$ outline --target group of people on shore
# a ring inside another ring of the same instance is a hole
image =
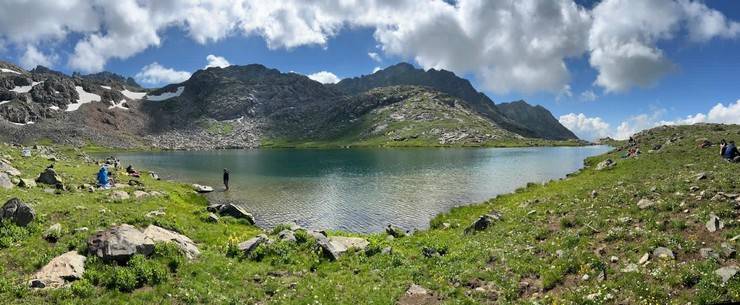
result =
[[[105,189],[109,189],[115,184],[115,180],[116,172],[121,168],[121,164],[120,160],[112,156],[105,160],[101,166],[97,174],[97,179],[98,187]],[[140,174],[132,165],[128,165],[125,170],[127,175],[138,178]]]
[[[729,162],[733,162],[736,163],[740,162],[740,153],[734,141],[727,142],[723,138],[720,143],[720,154],[723,158]]]

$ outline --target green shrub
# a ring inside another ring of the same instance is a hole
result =
[[[27,238],[30,234],[28,228],[20,227],[12,223],[8,222],[0,222],[0,249],[6,248],[18,242]]]
[[[72,294],[77,297],[82,298],[89,298],[95,294],[95,287],[86,279],[82,279],[72,283],[70,287]]]
[[[109,275],[106,285],[107,288],[127,292],[133,291],[137,286],[137,276],[132,269],[120,266],[112,267],[112,271]]]

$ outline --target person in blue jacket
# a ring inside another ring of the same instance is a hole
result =
[[[97,175],[97,177],[98,183],[100,187],[106,189],[110,188],[109,178],[106,166],[101,166],[101,167]]]

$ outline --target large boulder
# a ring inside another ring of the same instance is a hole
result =
[[[395,238],[400,238],[406,236],[406,231],[405,231],[399,227],[395,226],[389,224],[386,228],[385,230],[387,234],[394,237]]]
[[[616,164],[616,162],[615,162],[610,159],[607,159],[603,161],[599,163],[598,163],[595,169],[599,171],[611,168],[615,166]]]
[[[116,261],[120,263],[125,263],[135,254],[150,255],[154,249],[154,241],[132,225],[123,224],[97,233],[88,239],[88,248],[90,253],[99,257],[105,261]]]
[[[729,280],[735,276],[740,269],[736,266],[725,266],[714,271],[714,273],[720,277],[721,279],[723,284],[728,282]]]
[[[204,185],[194,184],[192,186],[195,191],[199,193],[209,193],[214,191],[213,187],[208,186]]]
[[[0,161],[0,173],[6,173],[11,176],[20,176],[21,172],[15,168],[11,166],[12,165],[3,161]]]
[[[4,173],[5,172],[0,172],[0,189],[11,189],[15,186],[8,174]]]
[[[21,202],[18,198],[12,198],[5,203],[2,208],[0,212],[0,220],[6,221],[10,221],[14,223],[19,226],[26,227],[35,217],[35,211],[31,207],[26,204]]]
[[[182,251],[188,259],[193,259],[200,255],[200,251],[192,240],[186,236],[154,225],[150,225],[144,230],[143,234],[155,242],[171,242],[177,245]]]
[[[75,251],[70,251],[54,258],[46,265],[34,274],[33,278],[28,284],[33,288],[57,288],[65,286],[69,282],[82,278],[84,271],[84,265],[86,257],[79,254]]]
[[[487,229],[488,227],[496,221],[501,220],[501,216],[499,212],[492,211],[491,213],[487,214],[481,216],[468,227],[464,230],[466,234],[470,234]]]
[[[251,213],[245,211],[242,207],[229,203],[227,204],[221,204],[211,205],[206,208],[210,212],[216,212],[223,216],[230,216],[239,219],[246,219],[250,224],[254,224],[255,222],[254,218]]]
[[[32,179],[27,179],[21,178],[19,181],[18,186],[24,188],[33,188],[37,186],[36,182]]]
[[[238,244],[237,246],[240,251],[244,254],[247,255],[249,254],[257,248],[257,246],[266,242],[269,240],[267,236],[263,234],[261,234],[244,242]]]
[[[359,250],[365,250],[370,243],[365,239],[356,237],[332,236],[327,238],[321,238],[317,239],[317,243],[322,249],[324,254],[330,259],[334,260],[338,259],[341,255],[352,249]]]
[[[122,201],[127,200],[131,197],[130,196],[126,191],[120,190],[116,190],[112,192],[111,192],[109,196],[113,201]]]
[[[713,213],[711,213],[708,220],[705,225],[707,231],[712,232],[723,229],[724,228],[724,224],[720,219],[720,218]]]
[[[63,181],[53,168],[46,168],[44,172],[42,172],[36,180],[36,182],[52,185],[56,185],[63,184]]]

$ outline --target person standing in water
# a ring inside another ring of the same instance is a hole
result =
[[[225,188],[226,191],[230,190],[229,189],[229,172],[227,168],[224,168],[223,173],[223,181]]]

